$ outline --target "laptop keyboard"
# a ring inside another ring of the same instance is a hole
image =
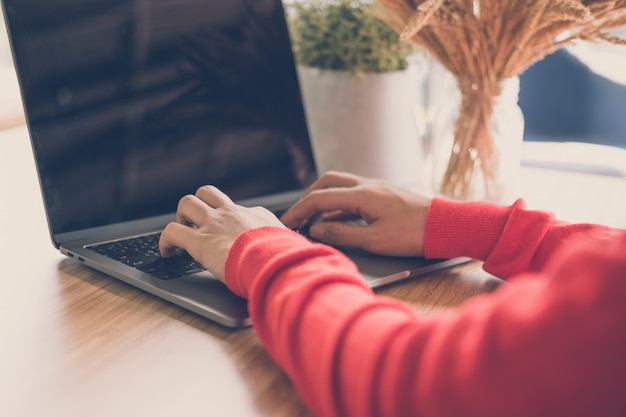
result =
[[[178,249],[176,256],[165,258],[160,255],[158,243],[159,243],[160,233],[156,233],[122,240],[107,242],[87,247],[96,252],[135,268],[141,271],[149,274],[157,278],[167,280],[204,271],[205,269],[201,264],[197,262],[185,251]]]

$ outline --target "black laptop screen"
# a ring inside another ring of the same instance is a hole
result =
[[[54,234],[174,212],[179,198],[205,184],[215,184],[236,200],[304,188],[315,178],[315,169],[281,0],[3,0],[11,39],[51,228]]]

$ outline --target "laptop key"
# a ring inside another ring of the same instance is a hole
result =
[[[158,246],[160,234],[154,234],[117,241],[104,243],[89,248],[103,255],[121,262],[127,265],[149,274],[157,278],[167,280],[204,271],[204,267],[193,259],[186,251],[179,250],[175,256],[170,258],[163,258],[160,254]]]
[[[139,267],[139,266],[153,263],[162,259],[162,258],[157,256],[146,254],[134,254],[130,256],[121,257],[120,262],[133,267]]]

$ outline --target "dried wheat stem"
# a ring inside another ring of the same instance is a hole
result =
[[[606,31],[626,24],[626,0],[450,0],[377,0],[389,12],[385,19],[401,35],[401,39],[411,42],[425,50],[457,77],[462,96],[459,118],[455,126],[454,146],[442,184],[442,192],[463,198],[470,195],[473,179],[479,172],[485,183],[485,189],[490,192],[498,156],[493,144],[490,126],[495,97],[500,94],[498,87],[500,81],[516,76],[540,59],[575,40],[602,41],[626,45],[626,41]]]

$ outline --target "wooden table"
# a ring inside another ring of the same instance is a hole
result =
[[[49,238],[29,143],[24,126],[0,132],[0,258],[3,269],[0,318],[2,343],[0,349],[0,415],[9,417],[36,416],[54,417],[145,416],[309,416],[290,382],[264,351],[252,329],[228,330],[63,257],[53,247]],[[550,209],[566,220],[601,222],[616,226],[626,226],[626,181],[622,178],[525,167],[519,193],[526,198],[530,207]],[[457,305],[468,297],[493,290],[501,281],[482,271],[479,263],[475,262],[422,278],[387,287],[379,292],[407,301],[426,314],[435,314],[443,308]]]

